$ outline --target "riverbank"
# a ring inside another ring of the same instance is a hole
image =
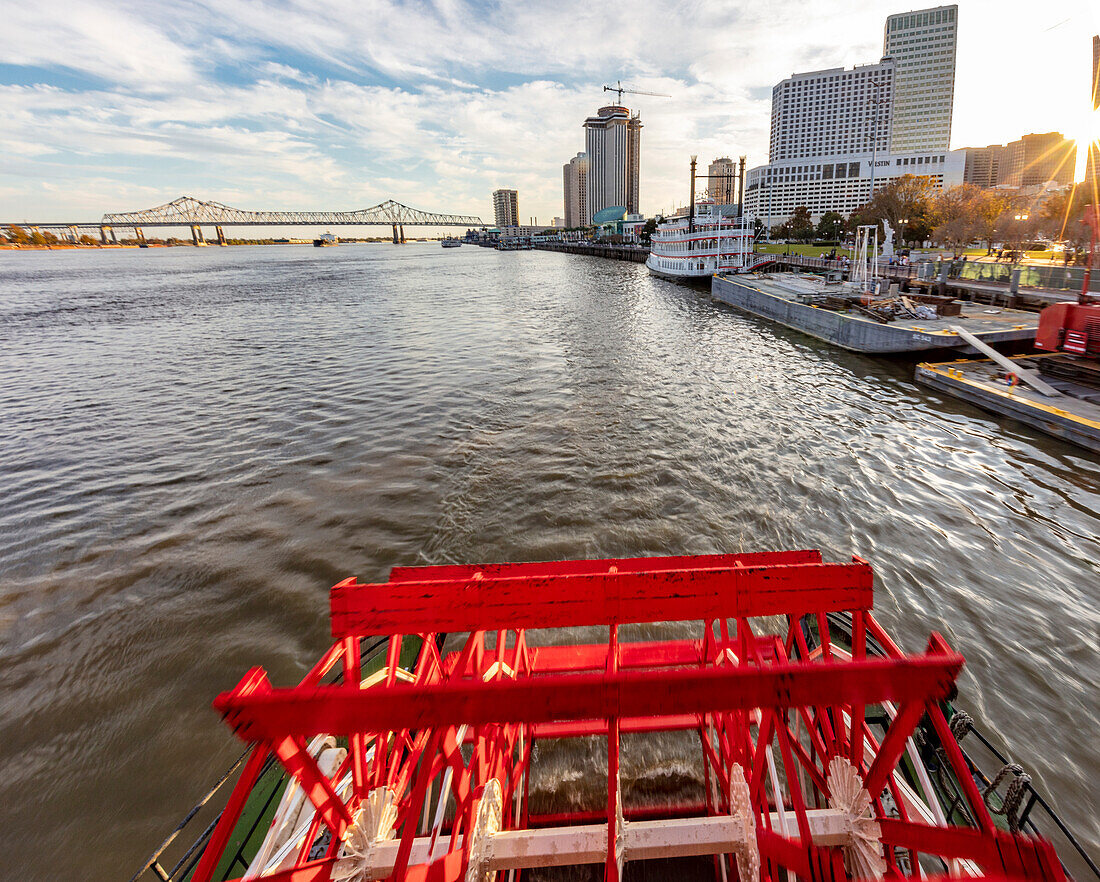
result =
[[[107,245],[86,245],[67,243],[58,243],[46,245],[22,245],[0,244],[0,251],[26,252],[33,251],[84,251],[107,250],[116,250],[136,248],[141,247],[137,245],[111,244]],[[149,247],[168,247],[162,245]]]

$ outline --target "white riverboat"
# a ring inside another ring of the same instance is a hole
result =
[[[676,281],[708,279],[716,273],[746,272],[755,269],[755,261],[771,259],[753,253],[754,232],[751,218],[745,217],[739,218],[722,213],[729,206],[720,206],[710,202],[696,203],[694,213],[675,217],[661,223],[651,237],[651,249],[646,264],[652,274]]]

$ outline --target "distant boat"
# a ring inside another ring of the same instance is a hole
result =
[[[313,240],[314,247],[318,247],[335,246],[339,244],[339,239],[329,232],[325,232],[318,238]]]
[[[462,242],[458,239],[453,237],[447,237],[442,240],[441,244],[443,248],[456,248],[461,247]]]

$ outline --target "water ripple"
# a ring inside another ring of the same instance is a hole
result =
[[[914,385],[911,363],[849,355],[714,304],[705,294],[652,279],[638,266],[567,256],[407,245],[142,251],[5,255],[0,284],[0,487],[0,841],[15,877],[112,879],[129,873],[233,756],[236,747],[208,703],[253,664],[264,664],[278,684],[299,678],[327,641],[327,587],[345,575],[383,579],[392,565],[818,547],[832,560],[858,553],[875,564],[878,614],[911,650],[937,629],[967,656],[962,702],[1002,747],[1021,759],[1095,850],[1100,840],[1091,776],[1100,765],[1096,737],[1050,737],[1053,732],[1097,732],[1100,660],[1100,465],[1093,456]],[[671,736],[624,743],[624,795],[644,803],[698,794],[697,744]],[[533,800],[581,805],[599,797],[600,745],[561,752],[548,745]],[[688,634],[676,624],[630,637]]]

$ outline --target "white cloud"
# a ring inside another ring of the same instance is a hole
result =
[[[194,50],[171,39],[155,24],[133,17],[125,4],[99,4],[91,0],[46,6],[12,0],[6,0],[0,7],[0,63],[25,66],[62,67],[142,90],[159,88],[194,81]]]

